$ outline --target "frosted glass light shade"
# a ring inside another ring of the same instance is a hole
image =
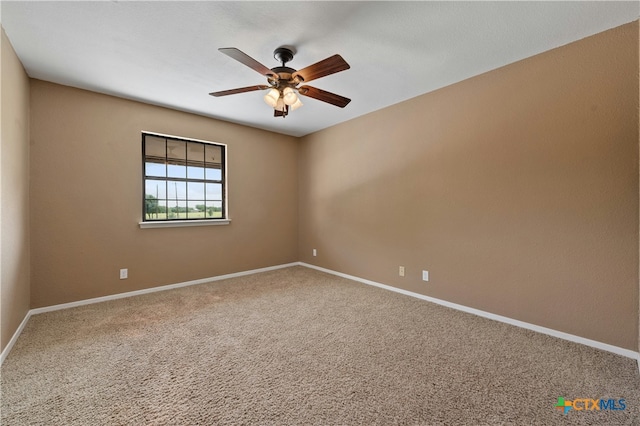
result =
[[[288,105],[293,105],[298,99],[298,98],[293,89],[289,87],[286,87],[283,92],[283,99],[285,104]]]
[[[276,89],[273,88],[269,90],[269,91],[264,97],[264,101],[269,105],[272,107],[276,107],[277,104],[280,97],[280,92]]]
[[[275,106],[275,108],[276,110],[284,112],[286,109],[285,103],[284,102],[282,98],[279,98]]]
[[[303,106],[303,104],[298,97],[295,102],[291,105],[291,109],[294,110],[298,109],[299,107]]]

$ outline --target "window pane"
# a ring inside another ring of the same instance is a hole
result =
[[[187,192],[189,200],[205,200],[205,187],[204,183],[200,182],[187,182]]]
[[[207,167],[215,166],[216,164],[219,168],[222,163],[222,153],[221,146],[206,144],[205,147],[205,157],[204,161],[207,163]]]
[[[186,142],[182,141],[172,140],[167,140],[167,158],[176,160],[184,160],[181,162],[186,163]]]
[[[145,199],[145,214],[146,218],[152,220],[157,219],[161,211],[161,206],[160,208],[159,200],[153,196],[147,195]]]
[[[168,219],[187,219],[187,206],[186,201],[179,201],[177,202],[169,200],[168,215]]]
[[[167,210],[168,200],[164,199],[159,199],[158,202],[159,206],[158,207],[158,214],[157,218],[153,218],[156,220],[166,220],[167,218]]]
[[[186,165],[181,165],[169,164],[168,163],[167,168],[168,177],[179,178],[186,178],[186,169],[187,169]]]
[[[206,206],[203,200],[198,201],[188,201],[188,206],[189,210],[187,214],[189,219],[205,219],[205,212]]]
[[[203,200],[189,200],[188,205],[190,209],[190,217],[195,217],[204,218],[204,213],[206,208],[205,201]]]
[[[191,163],[192,162],[204,162],[205,158],[205,145],[200,143],[189,143],[188,146],[187,156],[187,160]]]
[[[187,178],[192,179],[204,179],[205,177],[205,169],[202,167],[187,166]]]
[[[209,200],[222,200],[222,185],[220,184],[213,184],[207,183],[206,186],[206,199]]]
[[[221,169],[212,168],[207,166],[206,171],[206,176],[205,176],[207,180],[222,180],[222,176]]]
[[[167,197],[170,201],[179,200],[186,200],[186,182],[180,182],[170,181],[167,185],[168,197]]]
[[[145,135],[145,155],[146,161],[151,161],[155,160],[164,163],[166,152],[165,139],[163,138],[147,135]]]
[[[155,180],[147,179],[145,182],[145,196],[151,195],[157,199],[166,199],[166,182],[164,181]]]
[[[148,220],[166,220],[166,200],[146,200],[145,205],[145,218]]]
[[[206,206],[206,218],[218,218],[222,217],[222,202],[220,201],[207,201]]]
[[[164,163],[160,163],[150,162],[147,161],[145,164],[145,174],[148,176],[165,177],[166,175],[166,166]]]

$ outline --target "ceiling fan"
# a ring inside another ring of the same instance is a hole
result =
[[[274,50],[274,58],[283,65],[270,69],[236,48],[220,48],[219,51],[249,67],[267,78],[268,85],[257,85],[209,93],[210,95],[218,97],[247,92],[270,89],[264,97],[265,102],[274,108],[274,117],[286,117],[290,109],[295,110],[303,104],[295,93],[312,98],[343,108],[349,103],[351,99],[307,85],[299,85],[307,82],[342,71],[349,69],[349,65],[341,56],[337,54],[311,65],[298,71],[285,65],[293,59],[294,54],[293,50],[287,47],[280,47]]]

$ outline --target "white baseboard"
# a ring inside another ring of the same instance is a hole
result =
[[[33,314],[37,314],[76,307],[90,304],[147,294],[160,291],[164,291],[183,287],[195,285],[253,274],[275,270],[299,265],[298,261],[293,263],[285,264],[262,268],[218,276],[179,283],[150,288],[106,296],[67,303],[32,309],[29,313]]]
[[[403,294],[461,311],[505,323],[537,332],[610,352],[637,360],[640,372],[640,353],[634,351],[574,335],[548,328],[528,323],[510,318],[458,304],[401,289],[343,273],[302,262],[298,262],[302,266],[307,267],[355,281]]]
[[[28,311],[21,323],[17,329],[8,343],[2,351],[0,355],[0,366],[1,366],[13,347],[26,325],[28,321],[31,316],[31,311]]]
[[[479,316],[552,336],[617,354],[637,360],[639,370],[640,372],[640,353],[619,347],[532,324],[469,307],[394,287],[302,262],[284,264],[251,270],[157,287],[89,299],[39,308],[31,309],[27,314],[5,348],[0,355],[0,366],[3,363],[32,315],[118,299],[194,285],[275,270],[295,266],[301,266],[317,270],[369,285],[406,295]]]
[[[200,284],[232,278],[264,272],[300,265],[298,261],[291,263],[256,269],[190,281],[128,292],[111,295],[44,307],[29,310],[22,322],[3,351],[0,355],[0,365],[2,365],[24,328],[30,317],[33,315],[65,309],[91,304],[146,294]]]

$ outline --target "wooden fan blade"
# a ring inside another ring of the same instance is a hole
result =
[[[349,64],[339,55],[337,54],[293,73],[293,77],[300,76],[306,82],[349,69]]]
[[[320,89],[313,87],[304,85],[306,86],[301,86],[298,90],[299,94],[319,100],[343,108],[350,103],[351,99]]]
[[[264,65],[249,56],[243,52],[236,48],[219,48],[218,50],[223,53],[232,58],[238,61],[252,69],[265,76],[274,76],[275,74],[268,68]]]
[[[267,89],[271,86],[263,85],[255,85],[246,87],[227,90],[215,92],[209,94],[216,97],[224,96],[241,93]]]

